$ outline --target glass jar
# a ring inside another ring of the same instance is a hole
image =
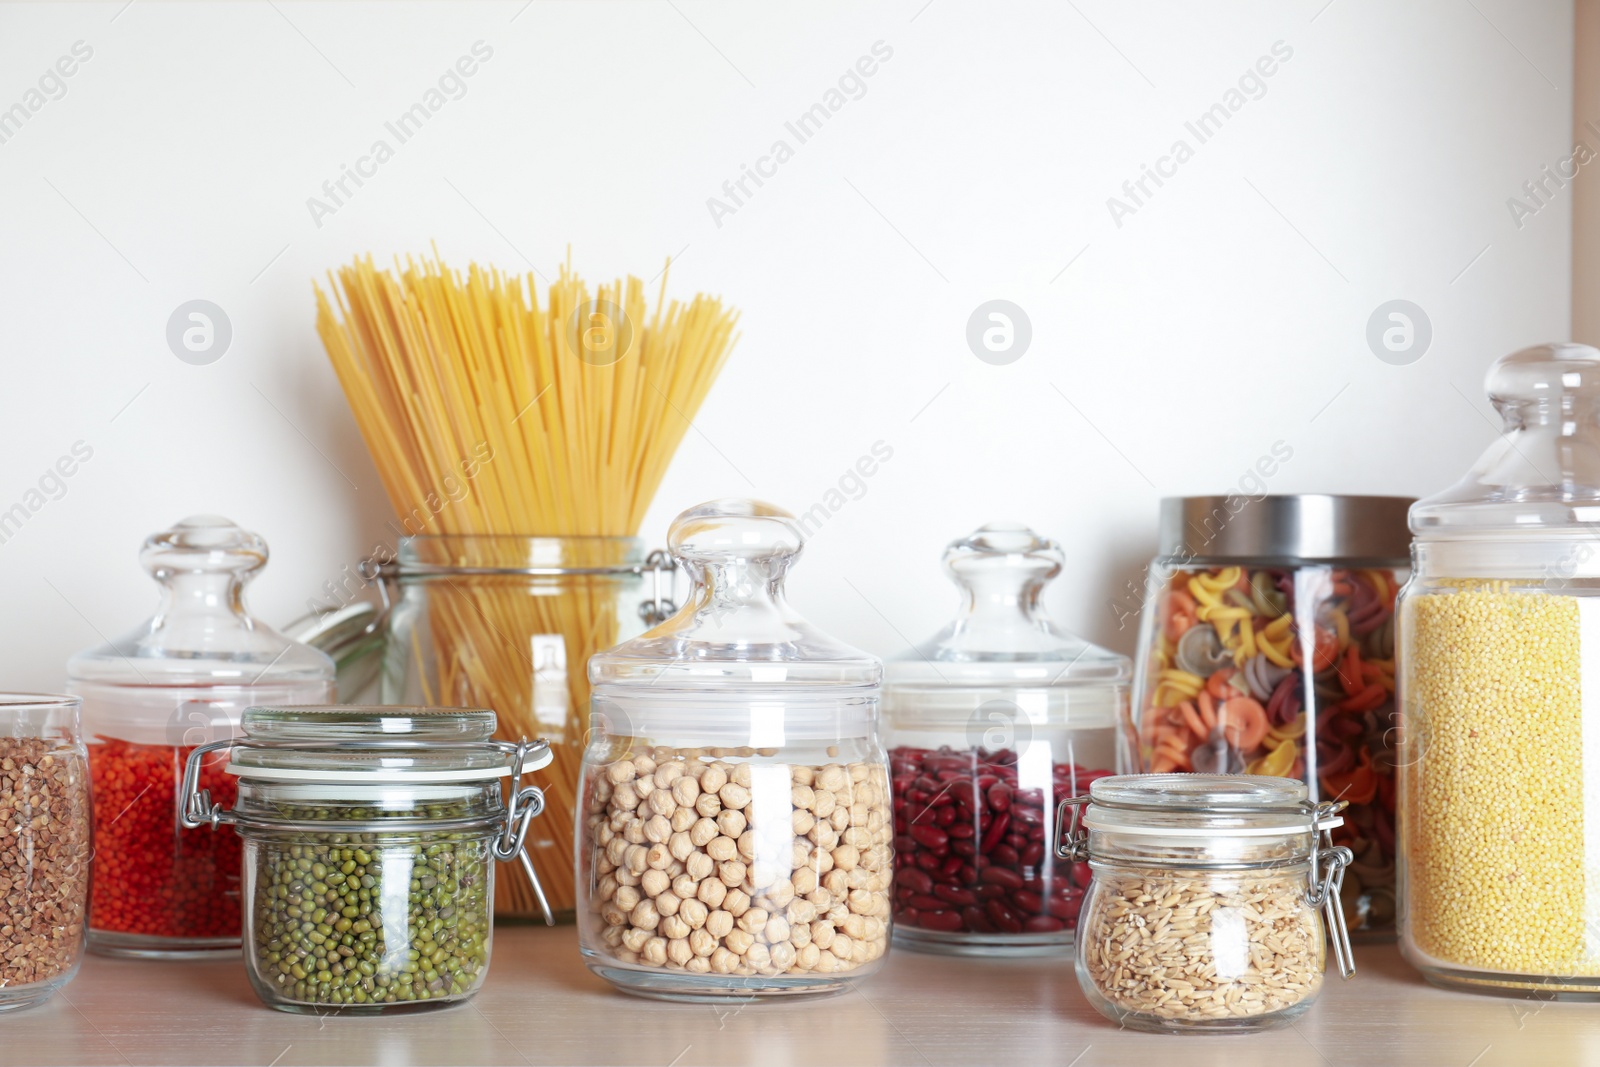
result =
[[[1062,549],[1022,525],[990,524],[947,546],[943,566],[962,593],[962,609],[954,620],[934,637],[885,664],[885,723],[889,740],[896,832],[895,943],[927,951],[979,955],[1026,955],[1069,950],[1088,876],[1088,867],[1058,865],[1051,843],[1057,803],[1085,791],[1096,778],[1115,774],[1119,729],[1126,723],[1130,661],[1056,629],[1040,603],[1043,587],[1062,571]]]
[[[244,587],[267,563],[266,542],[219,516],[192,516],[145,541],[139,560],[162,587],[162,602],[155,615],[122,639],[78,653],[68,661],[68,691],[82,697],[93,785],[97,843],[89,935],[90,948],[105,954],[162,957],[201,957],[236,952],[240,945],[240,857],[236,840],[178,827],[184,762],[195,746],[236,735],[242,710],[255,703],[322,703],[334,699],[334,665],[323,653],[289,640],[245,611]],[[231,799],[232,780],[223,773],[224,755],[202,768],[202,781],[218,798]]]
[[[1435,984],[1514,996],[1600,1000],[1600,801],[1595,802],[1600,734],[1600,665],[1600,607],[1600,350],[1567,343],[1526,349],[1498,360],[1487,375],[1487,392],[1504,421],[1504,434],[1454,487],[1416,503],[1411,512],[1414,572],[1401,597],[1403,648],[1401,778],[1402,951]]]
[[[554,761],[549,778],[548,815],[535,828],[527,847],[557,916],[570,921],[575,907],[573,832],[578,811],[575,796],[586,731],[577,709],[589,707],[589,683],[584,668],[592,655],[671,613],[662,588],[663,566],[647,558],[637,538],[595,537],[536,538],[482,535],[436,535],[402,540],[396,563],[381,570],[397,586],[398,598],[388,618],[380,689],[382,703],[437,703],[487,707],[498,713],[502,738],[540,737],[549,740]],[[495,913],[525,918],[539,913],[539,906],[522,880],[501,883]]]
[[[1350,803],[1335,840],[1355,855],[1342,889],[1349,928],[1377,938],[1392,936],[1395,916],[1396,828],[1395,600],[1406,575],[1408,498],[1315,495],[1247,497],[1232,496],[1168,498],[1161,501],[1161,555],[1152,563],[1141,625],[1134,698],[1138,727],[1138,769],[1150,772],[1251,773],[1302,779],[1314,800],[1341,799]]]
[[[302,707],[250,708],[243,718],[243,738],[200,746],[187,760],[184,826],[214,829],[232,822],[245,848],[245,964],[255,992],[272,1008],[301,1013],[383,1014],[446,1005],[472,996],[486,978],[492,945],[495,860],[522,859],[535,898],[543,896],[523,846],[531,818],[544,808],[542,790],[522,784],[522,775],[551,762],[547,744],[494,742],[495,713],[481,709],[399,707]],[[231,750],[228,774],[237,778],[237,798],[231,810],[216,802],[200,779],[207,753]]]
[[[695,583],[684,609],[644,635],[594,657],[588,669],[593,687],[592,731],[580,783],[579,928],[582,952],[590,969],[627,992],[667,999],[707,1000],[831,992],[879,968],[889,940],[893,832],[885,754],[878,735],[879,660],[818,633],[785,603],[783,582],[803,543],[794,517],[766,503],[724,499],[686,511],[671,526],[669,548]]]
[[[1061,858],[1087,861],[1093,873],[1078,927],[1076,971],[1085,996],[1098,1011],[1123,1028],[1170,1033],[1256,1031],[1287,1024],[1308,1010],[1321,988],[1326,944],[1320,909],[1326,914],[1340,971],[1347,979],[1354,971],[1337,888],[1351,853],[1327,841],[1343,802],[1311,803],[1305,783],[1277,777],[1198,774],[1123,775],[1094,781],[1087,796],[1062,803],[1063,818],[1075,806]]]
[[[0,1012],[41,1004],[74,976],[82,959],[92,857],[91,814],[88,759],[79,725],[79,700],[72,696],[0,694]]]

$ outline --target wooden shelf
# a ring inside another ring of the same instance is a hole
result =
[[[1080,994],[1070,960],[977,961],[893,951],[884,970],[854,991],[818,1000],[719,1007],[652,1002],[619,995],[582,967],[573,928],[500,927],[487,986],[467,1005],[433,1013],[387,1018],[304,1017],[268,1010],[254,997],[239,961],[165,962],[88,958],[77,978],[45,1006],[0,1016],[0,1064],[252,1064],[282,1067],[316,1064],[672,1064],[765,1064],[819,1067],[836,1064],[947,1064],[1172,1065],[1427,1064],[1480,1067],[1600,1061],[1600,1009],[1593,1005],[1510,1000],[1442,991],[1425,985],[1390,945],[1357,946],[1358,975],[1348,984],[1330,976],[1318,1004],[1292,1028],[1254,1036],[1166,1037],[1119,1031],[1091,1010]]]

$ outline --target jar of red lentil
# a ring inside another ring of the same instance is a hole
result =
[[[939,634],[885,664],[885,720],[890,752],[896,830],[895,941],[911,949],[964,955],[1032,955],[1069,951],[1088,878],[1088,866],[1061,862],[1051,848],[1057,803],[1085,791],[1094,779],[1115,773],[1119,728],[1126,723],[1130,661],[1062,631],[1050,620],[1040,601],[1045,586],[1060,574],[1065,559],[1059,545],[1020,525],[995,522],[951,543],[944,553],[944,569],[962,593],[959,613]]]
[[[237,838],[179,825],[180,793],[187,755],[197,746],[236,736],[242,711],[250,705],[326,703],[334,698],[334,664],[325,654],[288,639],[246,612],[242,588],[267,562],[267,546],[261,538],[218,516],[195,516],[147,539],[139,560],[161,586],[162,604],[149,620],[121,639],[79,653],[68,662],[69,690],[81,698],[94,798],[95,853],[89,928],[89,948],[105,954],[164,957],[206,956],[237,951],[241,945],[240,848]],[[236,781],[224,772],[226,752],[214,752],[199,770],[202,785],[220,802],[232,803]]]
[[[1348,804],[1334,840],[1353,854],[1341,888],[1346,921],[1357,937],[1393,937],[1396,908],[1396,596],[1406,577],[1408,497],[1312,495],[1232,495],[1163,499],[1160,514],[1160,555],[1151,565],[1141,616],[1134,705],[1138,726],[1138,769],[1155,773],[1243,773],[1294,778],[1306,783],[1313,801],[1340,799]]]
[[[674,520],[668,546],[695,584],[681,611],[648,632],[591,658],[592,722],[579,785],[577,879],[580,946],[589,969],[626,992],[663,999],[701,1001],[836,993],[880,968],[890,940],[893,833],[886,759],[877,728],[881,662],[818,631],[788,607],[783,583],[802,550],[802,533],[793,515],[757,500],[721,500],[690,509]]]
[[[1434,984],[1513,996],[1600,1000],[1600,629],[1600,351],[1584,345],[1558,344],[1525,349],[1498,360],[1487,375],[1487,394],[1504,421],[1503,435],[1457,484],[1411,508],[1414,576],[1401,595],[1401,921],[1403,954]]]

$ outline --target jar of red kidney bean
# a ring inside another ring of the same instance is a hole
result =
[[[944,631],[885,665],[885,721],[890,754],[895,827],[894,942],[908,948],[965,955],[1034,955],[1070,951],[1089,875],[1087,864],[1060,861],[1052,848],[1058,802],[1086,791],[1093,780],[1116,773],[1119,752],[1132,752],[1127,744],[1130,661],[1057,629],[1040,603],[1044,586],[1061,572],[1064,558],[1059,545],[1020,525],[990,524],[947,547],[944,566],[963,594],[962,610]]]

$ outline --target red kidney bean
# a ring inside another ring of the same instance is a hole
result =
[[[969,890],[946,884],[942,884],[933,887],[933,895],[947,903],[962,906],[975,905],[978,901],[975,893]]]
[[[986,912],[993,923],[1002,931],[1008,933],[1021,933],[1023,928],[1021,919],[1001,901],[997,900],[989,902],[986,906]]]
[[[1072,865],[1071,872],[1071,881],[1080,888],[1087,889],[1093,872],[1087,862],[1077,862]]]
[[[920,926],[927,929],[951,933],[958,932],[963,928],[964,923],[961,915],[955,911],[943,910],[923,912],[920,917]]]
[[[1070,924],[1076,922],[1082,903],[1082,898],[1079,894],[1065,898],[1052,898],[1048,903],[1048,910],[1049,914]]]
[[[1063,763],[1053,766],[1050,788],[1018,787],[1017,754],[1008,750],[988,753],[900,748],[891,753],[895,843],[895,918],[907,926],[941,931],[992,934],[1052,933],[1073,927],[1084,895],[1073,879],[1086,872],[1082,865],[1048,866],[1045,823],[1053,821],[1054,808],[1045,812],[1042,805],[1083,791],[1090,779],[1110,774]]]
[[[1022,888],[1024,880],[1018,872],[1006,868],[991,866],[983,871],[983,880],[987,883],[1000,886],[1013,891]]]

